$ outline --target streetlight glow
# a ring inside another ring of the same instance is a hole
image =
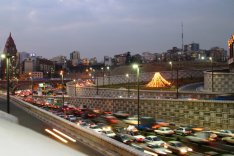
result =
[[[137,94],[138,92],[137,97],[137,104],[138,114],[137,112],[138,116],[138,126],[139,128],[140,118],[140,112],[139,108],[140,110],[139,105],[140,101],[139,86],[139,65],[138,64],[134,64],[132,65],[133,69],[136,69],[137,71]]]

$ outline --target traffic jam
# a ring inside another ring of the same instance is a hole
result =
[[[150,155],[221,155],[234,154],[234,132],[231,130],[209,130],[193,125],[175,125],[174,123],[170,123],[160,119],[155,119],[151,117],[140,117],[139,120],[137,115],[131,115],[123,111],[112,112],[108,110],[104,110],[85,108],[79,108],[65,101],[62,106],[60,101],[56,97],[44,99],[31,96],[30,90],[24,92],[26,96],[22,96],[22,93],[16,93],[16,96],[21,97],[26,102],[50,112],[75,124],[91,130],[98,134],[107,136],[120,142]],[[58,130],[54,129],[52,130],[46,129],[45,131],[65,143],[68,140],[75,142],[75,140]]]

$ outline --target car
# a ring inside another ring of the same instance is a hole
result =
[[[134,140],[126,135],[125,134],[117,133],[114,138],[116,140],[125,144],[126,144],[130,145]]]
[[[132,117],[128,117],[128,118],[123,120],[123,122],[124,122],[131,125],[137,125],[138,123],[138,117],[136,116],[130,116]]]
[[[112,127],[107,126],[103,126],[105,127],[102,127],[102,131],[103,129],[102,134],[103,134],[107,136],[112,138],[116,136],[116,133],[113,132],[111,128]]]
[[[161,127],[153,131],[157,134],[170,136],[174,134],[174,131],[168,127]]]
[[[118,111],[115,113],[112,114],[118,118],[122,118],[125,119],[129,117],[129,114],[123,111]]]
[[[186,127],[180,127],[176,129],[175,128],[174,132],[179,135],[182,135],[183,136],[192,134],[192,130]]]
[[[73,115],[67,115],[66,119],[72,122],[75,122],[77,119],[77,117]]]
[[[204,130],[204,128],[200,126],[196,125],[183,125],[180,127],[185,127],[192,130],[192,133],[200,132]]]
[[[137,131],[127,131],[127,135],[131,138],[137,142],[142,142],[140,143],[144,142],[145,138],[146,137],[138,133],[140,132]]]
[[[166,148],[165,147],[152,142],[148,143],[147,142],[145,147],[144,145],[144,149],[150,151],[150,152],[154,152],[159,155],[166,155],[172,153],[172,151]]]
[[[184,137],[189,141],[198,143],[207,144],[208,144],[216,140],[217,137],[218,136],[213,134],[215,133],[203,131],[201,132],[197,132],[192,135]]]
[[[213,134],[214,132],[217,136],[222,137],[234,137],[234,132],[230,130],[219,130],[217,131],[213,131]]]
[[[94,124],[87,127],[90,129],[91,129],[96,132],[100,134],[101,134],[103,130],[97,125]]]
[[[223,137],[222,140],[223,141],[228,144],[234,145],[234,137]]]
[[[107,115],[107,116],[102,117],[106,120],[107,123],[112,124],[117,124],[119,121],[116,117]]]
[[[188,152],[192,152],[193,151],[192,148],[190,148],[186,146],[181,142],[177,141],[168,141],[168,149],[169,149],[174,153],[178,154],[179,155],[184,155],[188,153]]]
[[[166,142],[161,139],[160,137],[154,135],[150,135],[145,137],[145,142],[149,142],[154,143],[158,145],[163,146],[166,148],[168,147],[166,146],[168,146]]]

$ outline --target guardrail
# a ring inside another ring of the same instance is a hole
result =
[[[118,141],[114,140],[103,135],[94,133],[93,131],[82,127],[77,125],[76,124],[59,117],[50,112],[48,112],[42,109],[32,105],[22,100],[12,96],[11,99],[12,102],[29,113],[33,115],[43,121],[57,128],[74,137],[79,141],[85,144],[103,154],[109,156],[146,156],[149,154],[146,154],[131,147],[118,142]]]

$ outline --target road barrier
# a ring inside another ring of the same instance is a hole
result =
[[[146,156],[149,154],[146,154],[129,146],[128,146],[117,141],[100,134],[97,134],[93,131],[82,127],[55,115],[52,113],[32,105],[16,97],[11,96],[11,101],[13,102],[19,107],[23,109],[34,116],[56,128],[57,128],[70,135],[77,139],[79,141],[90,147],[107,156]]]

